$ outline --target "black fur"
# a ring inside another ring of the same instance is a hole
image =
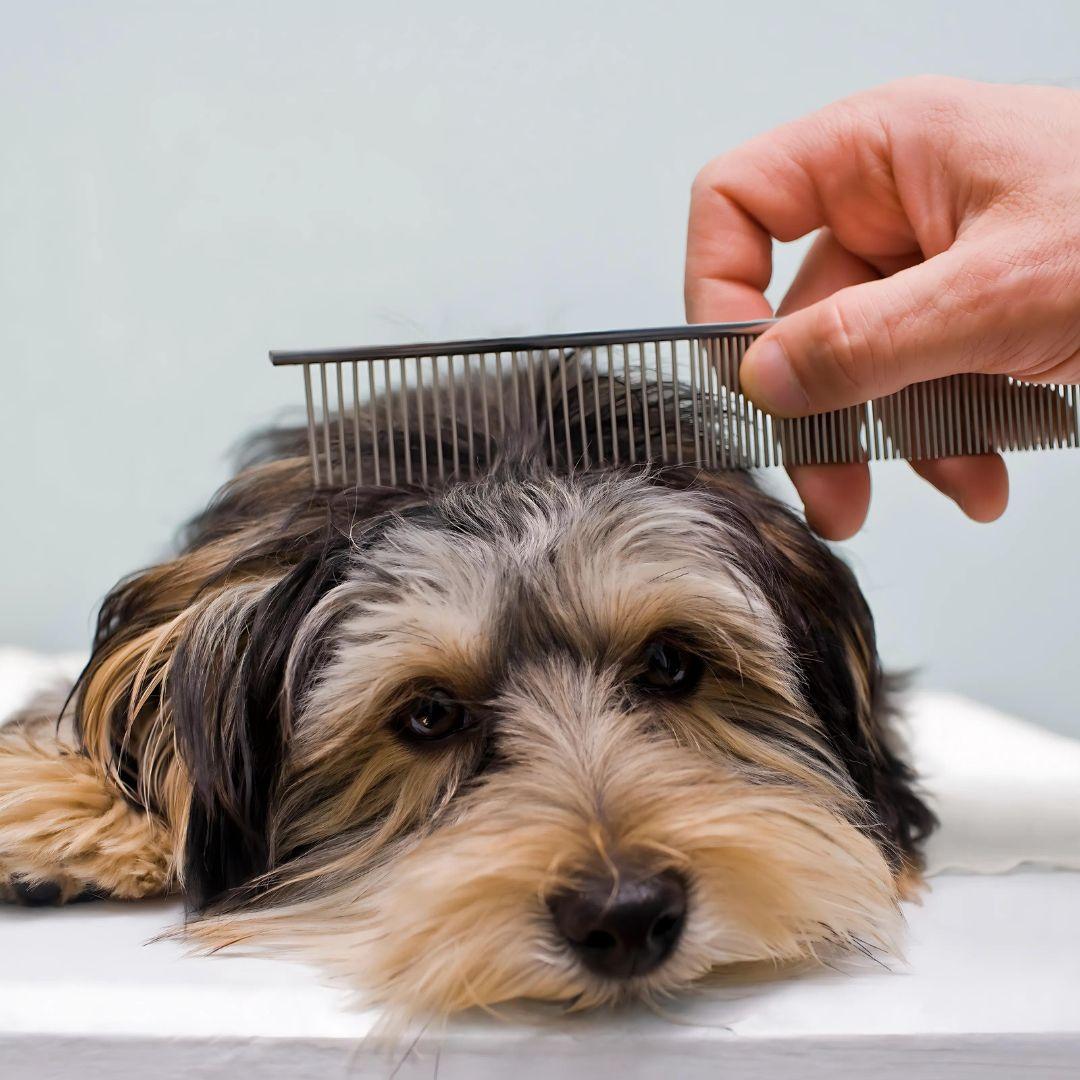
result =
[[[761,499],[756,502],[757,511],[769,520],[774,539],[763,547],[773,564],[773,573],[762,584],[786,626],[802,671],[804,692],[860,792],[875,813],[871,825],[895,869],[905,857],[918,865],[921,844],[936,825],[936,819],[914,790],[914,775],[894,749],[892,730],[896,681],[888,679],[882,671],[871,612],[850,568],[786,509],[770,500]],[[857,688],[856,677],[865,673],[865,690]],[[775,543],[776,533],[785,538]]]
[[[231,629],[228,640],[235,648],[228,654],[211,655],[186,638],[177,647],[172,685],[172,713],[178,746],[187,766],[194,791],[188,822],[185,850],[185,882],[191,902],[198,906],[269,869],[268,815],[288,735],[280,702],[285,663],[298,625],[319,598],[341,581],[347,565],[348,545],[328,534],[322,548],[305,557],[251,609],[243,612],[243,623]]]

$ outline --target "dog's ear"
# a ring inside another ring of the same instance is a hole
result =
[[[858,790],[875,814],[871,825],[895,868],[905,864],[920,866],[919,847],[937,822],[914,788],[914,774],[899,754],[893,727],[895,683],[883,674],[877,650],[873,618],[851,569],[788,508],[761,492],[746,473],[694,474],[693,479],[679,478],[683,470],[672,470],[665,481],[679,486],[705,486],[717,499],[718,511],[737,518],[735,523],[754,549],[746,553],[747,568],[782,619],[801,672],[805,697],[820,720],[836,753],[844,762]]]
[[[903,863],[920,866],[919,847],[937,822],[914,788],[914,775],[895,747],[893,691],[896,685],[882,672],[872,615],[852,571],[828,546],[816,538],[801,520],[779,503],[763,497],[753,503],[775,577],[770,599],[784,620],[803,674],[804,692],[849,771],[859,791],[876,813],[874,826],[896,869]]]
[[[228,586],[212,598],[178,644],[169,674],[168,697],[178,748],[192,787],[185,839],[183,873],[186,894],[197,909],[268,871],[271,859],[270,814],[289,734],[292,702],[319,664],[327,641],[328,625],[304,626],[316,605],[345,579],[352,547],[348,534],[328,528],[319,546],[301,558],[281,576],[264,583],[243,581]]]

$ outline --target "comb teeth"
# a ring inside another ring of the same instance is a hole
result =
[[[431,485],[478,475],[508,446],[531,441],[557,468],[572,469],[651,462],[723,469],[925,458],[1080,446],[1080,394],[1075,386],[1024,383],[1005,376],[962,374],[916,385],[860,406],[799,419],[778,419],[757,409],[740,391],[739,368],[746,350],[766,323],[467,342],[397,348],[271,354],[275,364],[303,366],[309,447],[315,484]]]

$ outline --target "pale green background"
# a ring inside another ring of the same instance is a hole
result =
[[[668,3],[664,4],[48,3],[0,2],[0,429],[3,433],[0,641],[54,650],[85,647],[94,604],[116,577],[160,555],[180,520],[197,509],[225,474],[226,450],[241,433],[297,399],[294,373],[270,370],[267,348],[666,323],[680,320],[684,221],[691,178],[704,160],[757,132],[857,89],[905,74],[933,71],[993,80],[1080,83],[1080,3]],[[897,464],[877,467],[871,523],[847,549],[873,602],[887,661],[920,668],[923,683],[954,688],[1064,730],[1078,731],[1080,452],[1015,459],[1013,506],[998,526],[975,527]],[[789,280],[800,245],[779,253],[777,278]]]

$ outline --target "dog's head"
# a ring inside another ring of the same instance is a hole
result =
[[[347,972],[375,998],[409,1011],[446,1011],[523,996],[586,1005],[671,991],[724,964],[807,959],[830,947],[888,947],[898,916],[898,883],[930,821],[890,743],[871,619],[851,574],[797,519],[739,474],[705,474],[689,469],[556,472],[521,454],[476,480],[437,491],[343,489],[312,498],[301,463],[273,461],[244,472],[204,517],[180,561],[124,586],[107,610],[99,653],[112,680],[129,679],[124,717],[90,670],[82,704],[84,732],[138,798],[170,819],[182,848],[183,883],[203,919],[192,932],[216,944],[270,935]]]

